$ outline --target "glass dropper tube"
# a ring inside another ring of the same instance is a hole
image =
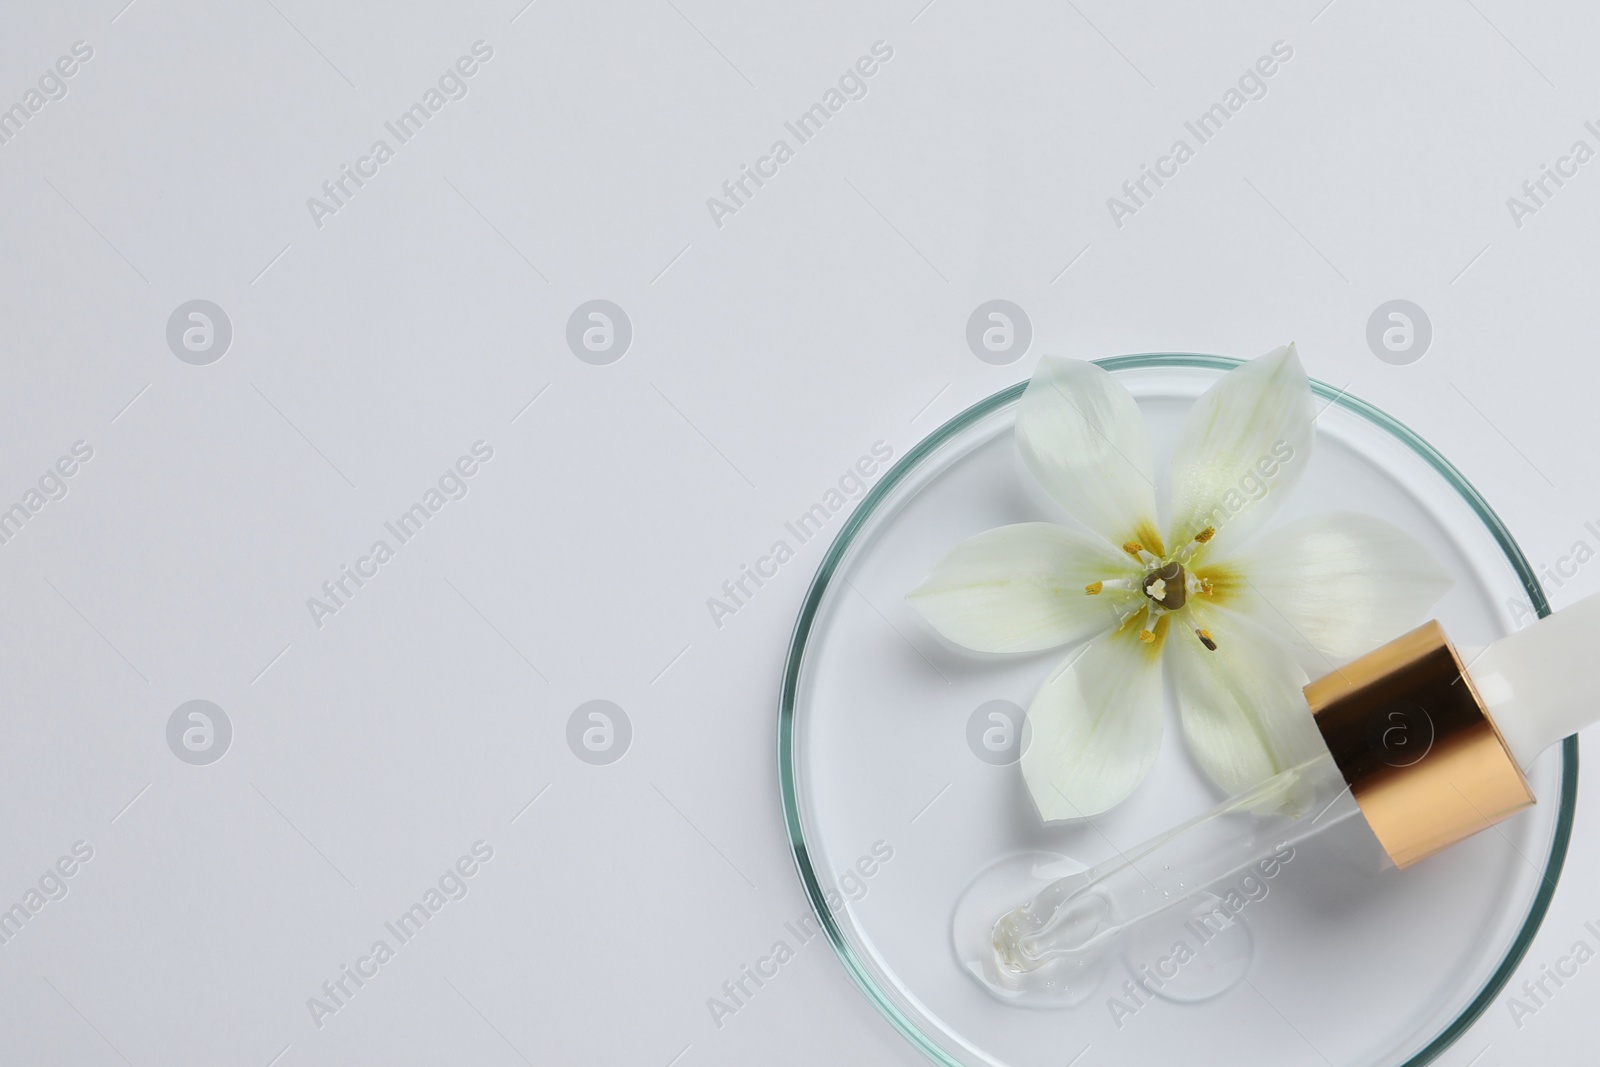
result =
[[[1022,983],[1028,973],[1055,962],[1098,953],[1126,928],[1185,902],[1212,885],[1263,862],[1284,862],[1285,850],[1361,812],[1331,753],[1325,752],[1225,801],[1218,807],[1087,870],[1054,881],[1025,904],[1001,916],[993,926],[992,945],[999,974]]]

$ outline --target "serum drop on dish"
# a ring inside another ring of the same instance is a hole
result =
[[[955,910],[953,936],[962,965],[993,994],[1014,1003],[1068,1005],[1088,997],[1099,983],[1103,951],[1121,934],[1144,920],[1202,898],[1207,888],[1253,870],[1265,870],[1297,844],[1346,820],[1361,819],[1377,840],[1386,863],[1405,868],[1536,803],[1524,772],[1546,748],[1600,719],[1600,700],[1581,667],[1600,645],[1600,595],[1593,595],[1464,659],[1433,620],[1305,686],[1304,696],[1326,750],[1201,815],[1090,869],[1067,870],[1057,858],[1034,855],[998,865],[975,881]],[[1040,889],[1019,905],[1018,884]]]

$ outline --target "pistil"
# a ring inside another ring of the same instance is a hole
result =
[[[1143,581],[1142,590],[1153,603],[1168,611],[1179,610],[1186,603],[1188,592],[1185,570],[1175,559],[1149,571]]]

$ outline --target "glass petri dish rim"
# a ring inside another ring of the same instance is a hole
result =
[[[863,498],[832,541],[805,595],[789,644],[780,690],[778,754],[781,803],[796,867],[815,916],[853,981],[884,1017],[915,1047],[940,1067],[965,1067],[919,1028],[876,983],[839,928],[811,862],[798,807],[794,753],[795,698],[812,625],[832,577],[863,525],[889,495],[930,453],[974,423],[1020,398],[1027,385],[1025,380],[1002,389],[958,413],[914,446]],[[1508,951],[1478,993],[1436,1036],[1398,1067],[1422,1067],[1436,1059],[1483,1014],[1506,984],[1526,954],[1543,921],[1564,866],[1574,818],[1578,771],[1578,743],[1575,735],[1562,742],[1562,775],[1556,827],[1536,896]],[[1500,518],[1467,479],[1427,441],[1379,408],[1317,379],[1310,379],[1312,393],[1363,418],[1396,438],[1418,455],[1462,497],[1492,535],[1518,577],[1539,618],[1551,612],[1536,575]],[[1104,358],[1093,362],[1109,371],[1155,368],[1199,368],[1227,371],[1243,361],[1236,358],[1198,353],[1141,353]]]

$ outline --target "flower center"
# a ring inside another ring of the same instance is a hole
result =
[[[1124,550],[1149,568],[1142,580],[1137,580],[1137,587],[1149,602],[1142,608],[1124,614],[1121,625],[1126,625],[1130,618],[1142,617],[1144,625],[1137,636],[1147,644],[1157,641],[1156,623],[1167,614],[1184,608],[1191,593],[1210,594],[1214,591],[1209,580],[1187,572],[1185,564],[1192,560],[1199,548],[1211,540],[1215,533],[1214,527],[1207,527],[1165,561],[1160,559],[1138,542],[1131,541],[1123,545]],[[1135,588],[1136,578],[1113,578],[1090,583],[1084,587],[1087,595],[1098,595],[1108,589],[1131,592]],[[1193,632],[1206,649],[1215,652],[1218,646],[1209,631],[1195,626]]]
[[[1149,571],[1142,583],[1142,590],[1147,598],[1168,611],[1174,611],[1183,607],[1187,598],[1187,582],[1184,567],[1174,559]]]

